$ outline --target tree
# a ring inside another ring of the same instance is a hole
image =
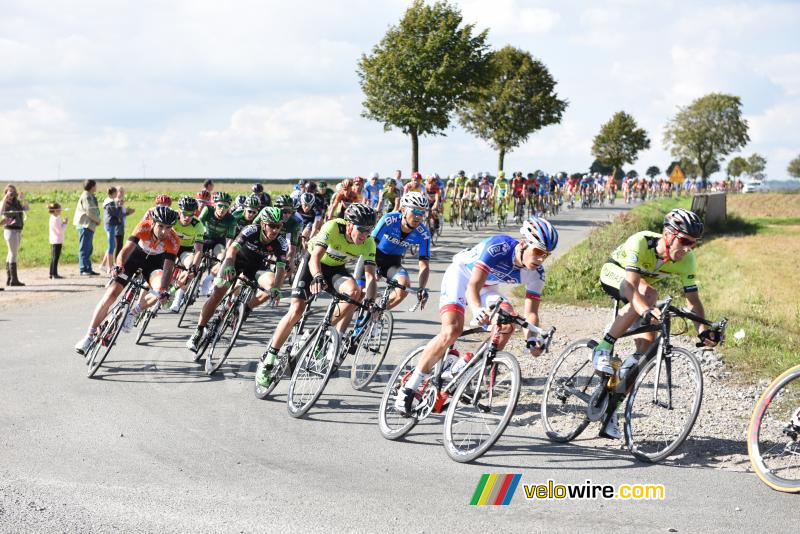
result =
[[[633,169],[632,169],[626,173],[626,175],[629,179],[633,179],[638,178],[639,175],[637,171]]]
[[[764,180],[766,176],[765,172],[767,161],[765,157],[757,153],[753,153],[747,160],[748,168],[748,173],[751,178],[757,180]]]
[[[789,162],[787,169],[788,174],[795,178],[800,178],[800,154],[798,156]]]
[[[726,172],[729,177],[737,179],[743,174],[749,172],[749,167],[748,162],[744,157],[738,156],[731,159],[728,163],[726,168]]]
[[[459,110],[460,123],[466,130],[487,142],[493,149],[498,151],[498,169],[504,169],[504,158],[506,154],[526,141],[530,135],[548,125],[559,123],[568,103],[558,98],[555,88],[556,82],[542,62],[532,57],[529,53],[510,46],[507,46],[488,55],[489,76],[486,84],[478,90],[478,98],[464,103]]]
[[[486,80],[487,68],[486,30],[475,35],[471,24],[461,26],[462,18],[459,10],[444,0],[428,6],[421,0],[415,0],[397,26],[391,26],[378,45],[373,48],[370,55],[362,54],[357,70],[360,85],[365,97],[362,116],[383,123],[385,132],[395,128],[410,136],[412,147],[412,171],[419,169],[419,135],[443,135],[457,106],[465,101],[477,98],[477,81]]]
[[[611,175],[614,170],[614,167],[610,165],[606,165],[602,163],[597,159],[595,159],[590,167],[589,171],[592,173],[596,172],[606,176]]]
[[[652,179],[653,179],[661,173],[659,167],[655,166],[651,166],[646,170],[645,174],[651,178]]]
[[[593,140],[592,153],[600,162],[613,167],[613,175],[616,176],[624,163],[632,164],[638,158],[638,151],[650,148],[650,140],[645,130],[638,127],[632,116],[623,111],[619,111],[606,123],[602,126],[600,131]]]
[[[689,106],[680,108],[675,117],[668,122],[664,134],[664,143],[673,156],[692,162],[694,169],[704,180],[712,173],[720,169],[720,160],[729,154],[742,148],[749,140],[747,121],[742,118],[741,99],[737,96],[718,93],[712,93],[695,100]]]

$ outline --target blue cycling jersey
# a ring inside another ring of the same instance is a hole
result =
[[[367,204],[374,208],[376,208],[378,204],[380,192],[384,189],[380,183],[376,185],[368,184],[364,187],[364,199]]]
[[[470,277],[474,269],[479,269],[489,273],[485,285],[494,285],[502,283],[515,284],[526,284],[526,297],[538,300],[541,295],[545,279],[545,271],[541,266],[534,270],[516,267],[514,263],[515,248],[519,242],[517,238],[505,235],[500,235],[485,239],[472,248],[458,253],[454,258],[454,263],[459,264],[462,275]]]
[[[430,259],[430,232],[426,225],[422,223],[408,235],[403,236],[401,230],[402,213],[398,212],[389,212],[382,217],[371,234],[377,244],[377,250],[386,255],[402,256],[409,247],[414,244],[418,244],[419,259]]]

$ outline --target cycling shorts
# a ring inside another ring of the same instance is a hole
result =
[[[210,238],[204,239],[203,244],[203,252],[212,252],[216,257],[224,253],[227,241],[227,237],[216,237],[214,238]]]
[[[468,306],[466,298],[466,290],[469,280],[461,271],[460,265],[453,263],[448,266],[445,272],[440,286],[439,313],[454,312],[464,315],[465,310]],[[498,285],[491,285],[482,287],[479,293],[481,301],[481,306],[484,307],[501,297]]]
[[[306,255],[299,267],[294,279],[291,291],[291,298],[300,299],[307,301],[311,297],[310,288],[313,279],[308,264],[309,255]],[[348,271],[345,265],[341,265],[335,267],[323,264],[321,266],[321,273],[327,285],[335,290],[340,291],[341,285],[349,279],[353,279],[353,275]]]
[[[137,247],[125,263],[123,269],[125,274],[129,279],[133,277],[137,270],[141,269],[145,281],[149,281],[152,274],[156,271],[162,270],[165,259],[165,254],[152,255],[148,255]],[[115,276],[114,281],[123,286],[127,285],[127,281]]]

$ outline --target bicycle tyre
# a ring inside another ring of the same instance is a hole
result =
[[[670,363],[664,362],[656,391],[667,388],[668,384],[661,385],[664,378],[671,376],[671,387],[669,391],[673,406],[643,418],[641,413],[649,406],[665,408],[661,403],[654,404],[651,398],[648,402],[648,393],[653,391],[651,372],[655,373],[657,358],[654,358],[643,366],[630,393],[626,402],[624,432],[626,444],[633,455],[639,460],[650,463],[656,463],[670,456],[685,440],[691,431],[699,413],[702,400],[703,388],[702,368],[694,353],[678,347],[673,347],[669,356]],[[674,407],[676,397],[680,399],[687,397],[681,393],[688,393],[693,395],[680,411],[685,413],[688,408],[688,414],[675,436],[665,436],[659,431],[668,427],[662,422],[657,425],[658,430],[652,432],[653,423],[647,424],[647,420],[657,416],[665,417],[671,412],[678,413]],[[675,384],[676,379],[686,375],[686,371],[690,372],[692,381],[685,386]],[[645,433],[649,431],[653,434],[652,438]]]
[[[518,361],[508,352],[500,352],[495,355],[492,365],[485,368],[494,380],[500,381],[498,369],[503,365],[508,370],[503,373],[508,383],[504,388],[495,386],[492,390],[481,393],[487,386],[487,377],[483,376],[484,364],[480,361],[462,378],[451,400],[445,417],[443,434],[445,450],[451,459],[460,463],[472,462],[487,452],[501,436],[509,423],[518,402],[521,384],[521,373]],[[486,414],[492,412],[492,407],[478,401],[478,408],[472,404],[472,395],[466,390],[480,387],[479,398],[490,399],[493,405],[496,400],[503,399],[507,402],[497,412],[497,426],[482,439],[476,439],[472,428],[488,427]],[[476,416],[478,420],[475,424],[469,420]],[[462,431],[464,425],[469,427],[469,431]],[[505,390],[506,395],[497,395]]]
[[[296,359],[298,354],[302,351],[307,344],[311,342],[313,338],[309,337],[304,343],[295,350],[293,348],[302,335],[297,325],[292,330],[290,335],[284,343],[279,354],[278,365],[275,366],[271,375],[270,385],[266,387],[261,386],[254,375],[254,395],[258,398],[262,400],[267,398],[281,381],[285,375],[288,368],[290,359]]]
[[[748,454],[753,470],[761,481],[774,490],[787,493],[800,493],[800,471],[795,462],[790,462],[789,468],[793,468],[798,473],[796,477],[786,478],[786,470],[779,475],[782,466],[772,464],[774,458],[780,459],[779,451],[789,456],[790,460],[797,458],[798,450],[797,441],[785,434],[784,430],[797,412],[798,403],[797,388],[800,387],[800,382],[795,382],[790,392],[789,385],[800,377],[800,364],[787,370],[772,381],[760,396],[754,408],[749,423],[747,436]],[[775,407],[775,413],[767,413],[770,407]],[[775,444],[768,447],[768,440],[774,440]],[[775,450],[776,456],[771,457],[767,454]]]
[[[306,346],[298,357],[298,362],[291,380],[287,397],[287,408],[289,415],[295,418],[299,418],[305,415],[321,396],[332,373],[341,348],[341,334],[332,326],[323,329],[320,325],[312,336],[313,341]],[[312,382],[312,376],[317,378]],[[334,343],[331,350],[330,343]]]
[[[206,358],[206,367],[205,371],[208,376],[212,375],[223,365],[227,358],[235,343],[242,326],[245,302],[238,302],[227,311],[210,345],[210,349]],[[218,345],[221,350],[217,351]],[[218,357],[215,359],[215,352]]]
[[[156,304],[148,308],[144,312],[144,316],[140,322],[135,343],[135,344],[139,344],[148,326],[151,319],[155,316],[157,312],[156,307],[160,306],[160,303],[157,302]]]
[[[568,345],[553,365],[546,381],[541,403],[541,420],[547,436],[551,441],[564,443],[574,439],[583,432],[590,422],[586,413],[590,397],[595,388],[601,385],[600,377],[594,372],[591,361],[594,342],[589,338],[577,340]]]
[[[383,437],[389,440],[397,440],[405,436],[419,422],[415,416],[404,417],[395,410],[394,403],[398,392],[408,379],[416,366],[419,357],[426,346],[422,345],[412,350],[395,368],[383,392],[379,409],[378,426]]]
[[[198,294],[200,281],[203,276],[203,272],[201,270],[191,281],[187,290],[185,291],[184,300],[181,307],[181,311],[178,322],[177,327],[181,328],[188,308],[195,302]]]
[[[130,304],[126,302],[114,313],[112,320],[107,323],[106,327],[97,337],[96,350],[93,351],[92,356],[88,363],[87,376],[90,378],[94,377],[97,371],[105,360],[113,347],[122,329],[121,327],[125,318],[129,312]],[[102,339],[107,339],[106,345],[102,344]]]
[[[350,378],[353,389],[360,391],[370,384],[379,371],[384,360],[393,334],[393,314],[387,310],[381,313],[380,321],[370,321],[358,344],[351,368]],[[374,338],[375,332],[379,328],[377,348],[369,346],[369,340]]]

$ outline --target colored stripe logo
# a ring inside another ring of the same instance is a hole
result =
[[[508,505],[513,497],[522,474],[508,474],[504,475],[490,474],[483,474],[480,480],[469,504],[472,505]]]

